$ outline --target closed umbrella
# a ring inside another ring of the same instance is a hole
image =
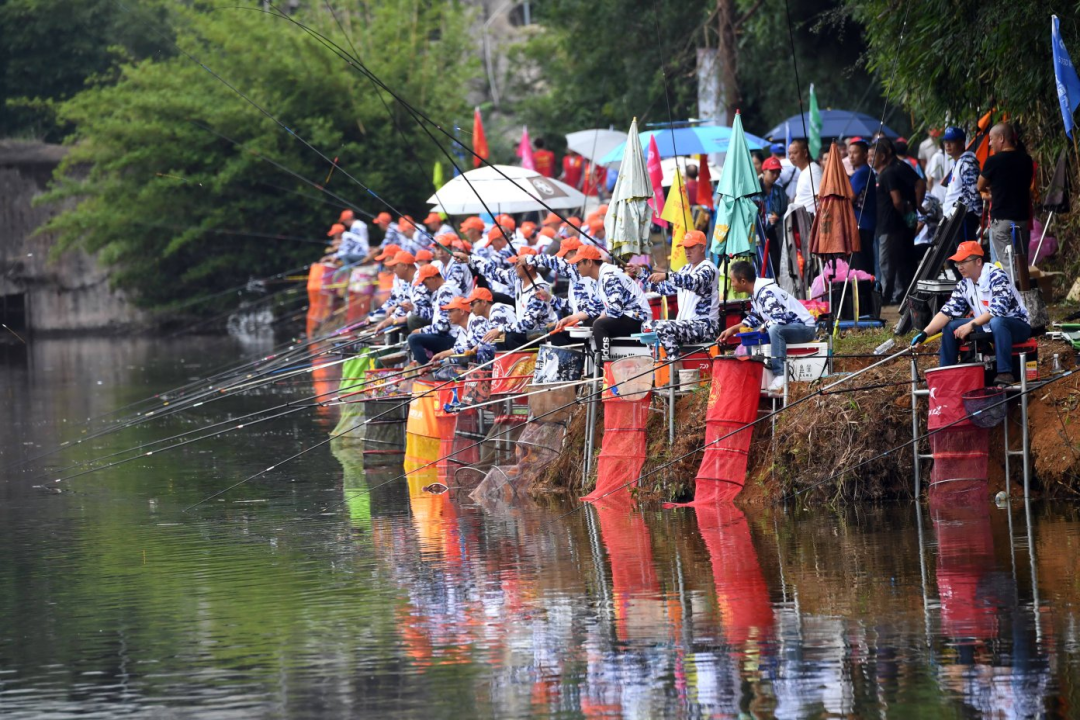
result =
[[[760,193],[761,189],[745,138],[740,114],[736,113],[732,128],[730,145],[721,174],[717,192],[717,214],[712,246],[712,253],[729,257],[751,252],[754,246],[752,239],[757,211],[757,206],[752,197]]]
[[[838,145],[833,143],[824,169],[817,202],[818,208],[810,233],[810,252],[819,255],[849,255],[860,250],[860,239],[857,221],[852,204],[854,193],[842,163]]]
[[[468,215],[486,212],[513,214],[547,209],[566,209],[582,207],[586,197],[579,191],[557,180],[545,177],[537,171],[515,166],[495,165],[471,170],[450,180],[427,200],[434,212],[444,212],[449,215]]]
[[[642,147],[639,139],[636,117],[632,122],[626,138],[626,150],[604,221],[606,235],[609,240],[610,250],[613,256],[624,257],[640,254],[646,250],[652,210],[647,203],[654,196]]]

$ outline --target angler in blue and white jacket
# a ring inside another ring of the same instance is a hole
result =
[[[1016,381],[1012,371],[1012,348],[1014,344],[1029,340],[1032,331],[1028,312],[1020,296],[1006,272],[996,265],[985,263],[981,245],[975,241],[961,242],[956,253],[951,257],[962,277],[950,298],[926,327],[913,338],[912,346],[922,344],[927,337],[942,331],[939,359],[941,367],[957,364],[960,343],[978,328],[988,327],[993,337],[996,359],[996,373],[995,384],[1008,385]]]
[[[678,299],[678,313],[676,319],[653,321],[652,327],[669,358],[677,356],[682,345],[714,341],[719,331],[719,292],[718,269],[706,256],[706,238],[703,232],[694,230],[686,233],[680,245],[685,248],[688,262],[675,272],[661,272],[649,273],[644,284],[644,290],[667,296],[676,295]],[[642,274],[649,272],[647,268],[642,268]]]
[[[798,300],[781,288],[771,279],[757,278],[754,266],[748,261],[739,261],[731,264],[731,288],[737,292],[751,293],[751,311],[741,323],[749,328],[759,328],[767,332],[770,338],[770,366],[774,379],[768,388],[772,392],[780,391],[784,382],[784,366],[788,342],[794,344],[811,342],[816,334],[814,318]],[[740,326],[734,326],[721,332],[720,339],[725,340],[739,331]]]

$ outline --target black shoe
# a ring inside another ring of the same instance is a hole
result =
[[[999,373],[994,380],[994,385],[1001,386],[1011,386],[1017,382],[1011,373]]]

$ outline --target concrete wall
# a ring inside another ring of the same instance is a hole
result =
[[[100,267],[90,255],[80,251],[69,251],[53,262],[48,259],[56,238],[50,233],[32,236],[36,229],[71,204],[33,206],[33,200],[44,192],[55,168],[65,153],[64,147],[33,142],[0,141],[0,296],[24,294],[26,310],[26,325],[29,332],[117,331],[145,322],[144,315],[133,307],[122,294],[109,289],[107,269]]]

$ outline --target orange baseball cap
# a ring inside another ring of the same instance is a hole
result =
[[[374,220],[374,224],[381,224],[385,223],[388,224],[393,220],[390,214],[386,212],[380,212]]]
[[[984,253],[979,242],[975,241],[965,241],[960,243],[956,253],[948,258],[955,262],[959,262],[973,255],[983,257]]]
[[[478,300],[490,302],[493,302],[493,295],[489,289],[479,287],[475,287],[467,298],[467,302],[471,303]]]
[[[574,258],[566,262],[573,264],[576,264],[583,260],[587,259],[595,261],[600,261],[602,258],[601,254],[598,248],[592,245],[584,245],[579,248]]]
[[[537,255],[537,251],[536,248],[525,246],[519,246],[516,250],[516,255],[508,258],[508,262],[516,262],[519,256],[528,255]]]
[[[469,302],[466,298],[459,296],[455,297],[448,303],[440,306],[440,309],[445,311],[455,309],[466,311],[471,311],[471,306]]]
[[[471,252],[472,248],[472,244],[466,240],[459,238],[453,241],[452,246],[456,249],[463,251],[467,253]]]
[[[485,227],[484,223],[478,216],[472,216],[463,221],[460,227],[462,231],[473,229],[483,231]]]
[[[553,212],[549,212],[543,221],[541,225],[559,225],[562,221],[560,217]]]
[[[685,234],[679,245],[685,248],[697,245],[706,245],[706,239],[705,234],[701,231],[693,230],[685,233]]]
[[[526,222],[522,223],[520,230],[523,237],[527,239],[531,238],[536,232],[536,224],[532,222]]]
[[[545,226],[540,229],[540,234],[552,239],[556,237],[556,233],[555,229],[549,226]]]
[[[399,218],[398,223],[399,229],[402,229],[407,226],[416,227],[415,222],[410,216],[404,215]]]
[[[415,258],[413,254],[407,251],[399,251],[392,259],[385,262],[384,265],[389,266],[400,264],[404,264],[411,265],[415,264]]]
[[[332,237],[338,234],[344,233],[346,229],[345,226],[339,223],[335,223],[330,229],[327,234],[328,237]]]
[[[397,253],[401,251],[401,247],[396,244],[389,244],[382,249],[382,251],[375,259],[380,262],[394,257]]]
[[[567,218],[566,223],[567,224],[579,229],[582,227],[582,223],[581,219],[575,216],[571,216]]]
[[[420,249],[415,255],[415,261],[424,261],[431,262],[434,258],[433,254],[430,250],[426,249]]]
[[[582,246],[582,242],[577,238],[567,238],[561,242],[559,251],[556,254],[557,257],[564,257],[571,252],[580,249]]]
[[[499,225],[494,225],[488,233],[488,239],[490,240],[502,237],[508,240],[510,239],[512,231],[505,228]]]
[[[413,283],[415,285],[421,284],[424,280],[438,276],[442,275],[441,274],[437,266],[430,264],[419,268],[419,269]]]
[[[435,241],[439,244],[448,247],[452,246],[453,242],[459,238],[455,233],[442,233],[442,234],[435,236]]]
[[[603,218],[599,217],[595,217],[589,221],[588,227],[590,233],[595,233],[605,228]]]
[[[353,210],[349,209],[344,209],[341,213],[339,217],[339,222],[343,223],[354,220],[355,216]]]
[[[495,223],[505,228],[510,231],[513,231],[516,227],[516,221],[510,216],[505,214],[501,214],[495,217]]]
[[[436,223],[441,223],[442,219],[438,213],[432,212],[425,217],[423,224]]]
[[[606,215],[609,209],[608,204],[602,204],[598,207],[597,211],[601,216]]]

